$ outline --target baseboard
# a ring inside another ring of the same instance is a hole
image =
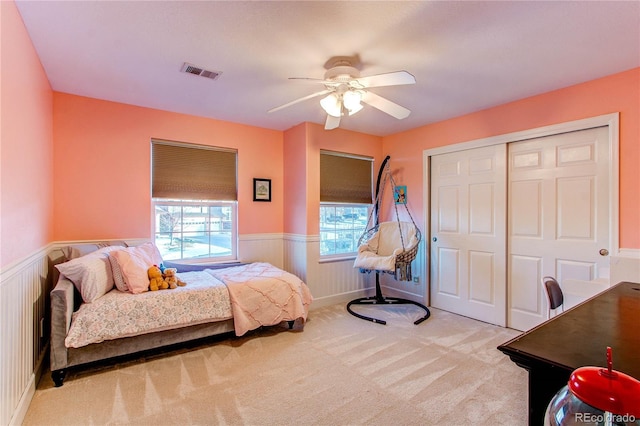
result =
[[[8,425],[14,426],[21,425],[23,422],[30,404],[35,394],[36,384],[37,383],[35,374],[32,374],[27,387],[23,393],[21,398],[17,406],[14,411],[13,416]]]
[[[393,297],[402,298],[414,301],[422,304],[426,304],[423,296],[392,287],[382,286],[382,291],[385,296]]]
[[[13,413],[13,415],[9,423],[10,426],[19,425],[23,424],[27,412],[31,402],[35,394],[36,388],[44,371],[45,364],[43,356],[39,360],[33,373],[30,377],[27,386],[22,395]],[[48,354],[48,344],[47,344],[42,354]]]
[[[314,298],[313,302],[310,307],[310,311],[328,306],[339,304],[346,304],[350,301],[357,298],[372,296],[375,292],[375,288],[370,288],[368,289],[364,289],[333,295],[315,298]]]

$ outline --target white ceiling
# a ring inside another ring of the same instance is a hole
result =
[[[404,70],[416,76],[417,85],[376,88],[371,90],[413,111],[405,120],[397,120],[367,105],[359,114],[341,119],[341,128],[384,136],[640,66],[640,1],[486,1],[470,2],[448,1],[250,1],[16,1],[17,5],[54,91],[62,92],[273,129],[284,130],[305,121],[324,124],[325,118],[317,97],[269,114],[267,110],[322,89],[320,85],[288,80],[288,76],[323,78],[325,61],[336,55],[359,55],[362,62],[361,76]],[[184,62],[222,73],[217,81],[179,72]]]

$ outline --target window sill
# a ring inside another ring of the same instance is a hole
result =
[[[357,254],[353,253],[348,253],[350,254],[341,255],[323,256],[319,259],[318,263],[331,263],[336,262],[351,261],[355,260]]]
[[[166,268],[176,268],[179,272],[183,272],[200,271],[206,269],[220,269],[237,266],[243,265],[243,263],[237,261],[215,262],[202,262],[194,263],[196,262],[176,261],[164,261],[163,264]]]

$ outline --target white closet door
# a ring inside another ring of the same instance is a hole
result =
[[[567,278],[586,280],[596,279],[599,275],[608,276],[609,260],[607,253],[609,241],[609,143],[607,127],[600,127],[509,144],[509,206],[508,245],[509,249],[508,282],[509,305],[508,326],[520,330],[530,329],[546,319],[547,311],[547,301],[540,282],[541,277],[548,275],[555,276],[560,283]]]
[[[506,326],[506,145],[502,144],[480,148],[431,156],[431,211],[430,286],[431,306],[498,325]]]

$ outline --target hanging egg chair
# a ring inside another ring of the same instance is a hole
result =
[[[391,173],[388,161],[391,157],[387,155],[380,168],[377,179],[375,204],[369,216],[366,229],[358,241],[358,253],[354,263],[354,268],[359,268],[361,273],[369,273],[374,272],[376,276],[376,292],[375,296],[360,298],[353,300],[346,305],[349,313],[359,318],[384,325],[386,321],[363,315],[354,311],[351,307],[355,305],[382,305],[413,304],[423,309],[426,313],[413,323],[417,325],[430,317],[430,312],[428,308],[420,303],[407,299],[383,296],[380,284],[380,273],[393,274],[396,280],[405,281],[412,281],[411,263],[416,257],[421,239],[421,233],[411,215],[406,203],[405,194],[399,192]],[[379,211],[385,188],[388,183],[391,187],[394,195],[399,197],[394,204],[396,221],[379,222]],[[411,222],[401,221],[398,211],[399,205],[404,207]]]

